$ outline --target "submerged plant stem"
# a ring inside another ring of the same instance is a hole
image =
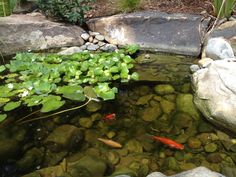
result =
[[[53,114],[48,115],[35,118],[29,120],[21,121],[22,122],[18,121],[19,126],[21,124],[22,124],[34,121],[43,119],[57,115],[63,113],[74,110],[81,108],[87,105],[92,99],[93,98],[89,98],[87,102],[82,105],[72,108],[60,111]]]

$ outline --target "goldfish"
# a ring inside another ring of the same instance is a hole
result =
[[[184,145],[178,143],[173,140],[163,137],[155,136],[151,136],[152,139],[160,142],[172,148],[182,150],[184,149]]]
[[[106,121],[112,121],[116,120],[116,114],[114,113],[110,113],[112,114],[108,114],[101,120]]]
[[[98,138],[98,140],[111,147],[116,148],[122,148],[122,145],[119,143],[112,140],[100,138]]]

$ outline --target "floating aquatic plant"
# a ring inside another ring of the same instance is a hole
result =
[[[30,53],[19,53],[8,64],[0,66],[0,81],[2,84],[0,87],[0,122],[7,118],[6,117],[7,113],[21,106],[32,107],[41,107],[40,112],[46,113],[48,112],[57,110],[63,106],[66,102],[70,100],[79,102],[83,102],[87,99],[92,100],[100,99],[105,100],[110,100],[115,98],[115,94],[119,91],[116,87],[112,87],[112,81],[127,82],[130,80],[138,80],[138,74],[129,71],[133,66],[133,59],[128,55],[124,54],[124,50],[121,51],[109,53],[94,53],[84,52],[71,55],[46,54]]]

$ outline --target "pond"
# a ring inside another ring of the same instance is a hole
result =
[[[141,81],[128,84],[121,84],[115,100],[103,102],[91,102],[84,108],[26,124],[2,127],[0,131],[0,159],[8,158],[1,162],[1,172],[3,177],[23,176],[27,177],[34,176],[70,176],[85,177],[114,176],[124,174],[136,177],[143,177],[154,171],[159,171],[167,175],[171,175],[200,166],[204,166],[214,171],[233,176],[232,170],[236,165],[236,139],[230,134],[207,122],[194,106],[190,82],[189,66],[194,59],[156,54],[143,54],[136,59],[138,63],[135,69],[141,72]],[[171,144],[154,140],[152,136],[164,137],[184,146],[184,148],[171,147]],[[111,143],[104,143],[102,139],[115,141]],[[39,169],[39,173],[30,173]],[[69,105],[74,107],[79,105]],[[168,62],[166,58],[172,61]]]

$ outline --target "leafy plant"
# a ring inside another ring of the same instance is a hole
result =
[[[140,9],[141,4],[141,0],[120,0],[118,5],[122,12],[123,11],[130,12],[138,9],[139,7]]]
[[[38,3],[39,7],[47,17],[52,17],[56,18],[60,20],[66,21],[72,23],[78,23],[82,24],[84,21],[84,13],[92,8],[86,4],[89,2],[93,2],[96,0],[38,0]]]
[[[217,17],[222,18],[227,18],[231,17],[232,13],[236,3],[236,0],[214,0],[213,4],[214,6],[214,12]]]
[[[138,80],[138,74],[129,71],[133,66],[133,59],[128,55],[124,54],[124,50],[119,50],[121,51],[110,53],[96,53],[92,54],[88,52],[77,53],[69,56],[67,55],[47,54],[21,53],[17,54],[8,64],[0,66],[0,82],[3,83],[0,87],[0,121],[6,118],[7,113],[21,106],[32,107],[41,107],[40,111],[44,113],[57,110],[63,106],[69,100],[73,101],[84,102],[88,98],[91,100],[97,100],[97,98],[104,100],[109,100],[114,99],[118,89],[111,86],[112,81],[128,82],[130,80]]]
[[[17,3],[18,0],[0,0],[0,16],[7,16],[11,14],[14,8]]]

